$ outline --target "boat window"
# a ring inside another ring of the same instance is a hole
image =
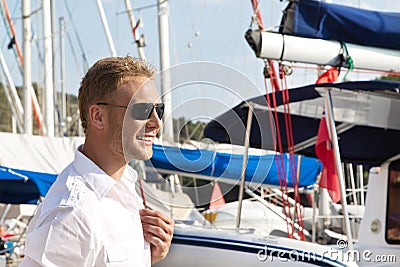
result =
[[[385,237],[388,244],[400,244],[400,204],[399,206],[400,200],[400,160],[396,160],[389,165],[389,172],[388,195],[387,199],[388,203],[387,205],[386,224],[386,233]]]

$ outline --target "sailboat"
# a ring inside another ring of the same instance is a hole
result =
[[[293,116],[305,115],[305,121],[299,118],[299,122],[314,120],[317,113],[320,117],[323,111],[316,109],[318,98],[327,99],[332,95],[335,99],[334,113],[339,115],[341,124],[337,126],[342,136],[341,142],[348,137],[346,133],[358,133],[357,142],[367,138],[367,142],[361,151],[354,151],[356,144],[347,143],[348,147],[343,154],[345,159],[355,159],[356,155],[361,156],[357,160],[373,162],[382,166],[370,169],[370,181],[364,217],[361,223],[358,243],[353,247],[351,235],[338,240],[337,247],[342,250],[340,256],[347,255],[350,263],[343,258],[338,262],[312,262],[296,258],[289,264],[302,265],[359,264],[363,266],[371,265],[378,266],[397,266],[400,257],[399,236],[400,228],[398,222],[399,212],[395,204],[399,201],[397,191],[398,186],[399,154],[400,150],[398,146],[399,130],[396,118],[398,113],[398,84],[392,84],[391,92],[383,92],[384,97],[375,91],[376,87],[372,81],[353,85],[358,88],[347,94],[344,90],[324,89],[335,87],[334,83],[321,85],[322,90],[315,89],[316,85],[311,85],[311,90],[295,90],[289,99],[295,102],[304,97],[310,99],[308,103],[298,102]],[[345,38],[329,37],[342,40],[341,42],[305,37],[291,36],[281,32],[277,33],[258,30],[251,30],[246,33],[246,38],[258,57],[266,59],[273,59],[343,67],[387,71],[399,70],[400,59],[399,46],[381,48],[382,44],[359,43]],[[263,246],[282,253],[273,257],[275,266],[288,259],[286,252],[292,250],[297,251],[296,241],[268,236],[261,237],[253,233],[244,233],[237,229],[234,233],[196,230],[182,230],[178,228],[170,253],[164,262],[160,262],[158,266],[183,266],[189,262],[194,266],[218,266],[222,264],[237,266],[261,266],[260,262],[254,263],[255,251]],[[331,12],[339,7],[314,1],[291,1],[290,6],[296,6],[286,11],[289,15],[307,5],[319,8],[309,13],[319,15],[323,12],[320,7],[326,7]],[[206,131],[214,131],[216,138],[224,138],[225,126],[233,123],[228,119],[232,113],[222,115],[207,126]],[[297,149],[310,153],[314,141],[302,135]],[[346,15],[346,19],[355,19],[360,25],[360,15],[364,18],[372,17],[370,13],[358,10],[355,16],[352,8],[350,15]],[[329,247],[301,242],[302,253],[309,248],[314,251],[320,251]],[[386,144],[378,151],[367,148],[375,142],[370,140],[379,141]],[[383,43],[390,43],[395,38],[399,40],[398,33],[383,37]],[[346,116],[346,107],[352,106],[360,109],[352,116]],[[331,17],[339,17],[342,12],[346,14],[345,7]],[[331,20],[325,14],[321,15],[323,23]],[[384,25],[384,14],[375,14]],[[234,129],[230,129],[229,140],[237,133]],[[361,135],[369,129],[368,134],[372,134],[372,138]],[[301,17],[305,14],[294,13],[293,18]],[[372,25],[364,20],[362,24],[368,27]],[[398,26],[399,20],[398,13],[394,19]],[[236,112],[244,106],[237,105]],[[297,124],[307,130],[307,125]],[[351,26],[351,33],[358,30]],[[308,21],[313,22],[317,20],[310,17]],[[258,255],[266,255],[260,249]],[[245,120],[247,116],[236,116]],[[363,100],[363,105],[359,105],[359,100]],[[390,140],[386,138],[390,135],[394,137]],[[362,89],[367,93],[359,93]],[[257,243],[260,239],[265,242]],[[240,251],[237,255],[233,251]],[[378,101],[384,99],[388,102]],[[346,193],[342,189],[342,195]],[[348,226],[345,232],[349,232]]]
[[[173,245],[169,254],[165,261],[160,262],[158,266],[187,266],[189,262],[192,266],[202,266],[209,264],[208,266],[218,266],[222,264],[229,264],[235,266],[240,266],[253,264],[255,266],[265,265],[269,260],[275,265],[282,265],[287,263],[294,259],[299,259],[296,264],[305,266],[310,265],[339,266],[355,266],[351,259],[345,251],[289,239],[265,235],[254,235],[251,230],[236,231],[217,231],[214,229],[204,229],[189,227],[186,225],[177,224]],[[382,237],[383,231],[379,228],[384,221],[376,222],[372,221],[363,228],[370,229],[372,234],[377,233],[380,241],[382,241]],[[385,178],[384,174],[388,174],[391,164],[382,165],[388,169],[378,173],[377,179]],[[395,253],[397,253],[396,241],[389,238],[389,241],[392,242]],[[379,197],[385,196],[384,191],[379,191]],[[381,212],[387,206],[379,206]],[[390,237],[396,231],[390,231]],[[368,247],[364,247],[362,251],[367,251]],[[366,243],[359,243],[366,245]]]

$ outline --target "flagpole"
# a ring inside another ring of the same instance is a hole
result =
[[[241,215],[243,198],[245,183],[245,179],[247,167],[248,157],[249,148],[250,144],[250,137],[252,124],[253,112],[253,107],[252,103],[247,103],[248,107],[248,112],[245,137],[244,148],[244,153],[243,157],[241,175],[239,192],[238,201],[238,208],[236,220],[236,230],[239,231],[240,227],[241,219]]]
[[[331,96],[330,89],[326,87],[325,92],[326,93],[325,100],[325,104],[327,116],[327,126],[328,130],[331,135],[331,138],[333,146],[335,163],[336,168],[339,180],[341,195],[341,200],[342,208],[346,230],[347,242],[347,248],[350,250],[354,250],[352,235],[351,231],[348,211],[346,199],[346,191],[345,187],[343,171],[341,167],[341,160],[339,150],[338,140],[337,135],[334,119],[333,109]]]

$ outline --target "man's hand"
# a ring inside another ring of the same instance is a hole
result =
[[[147,209],[143,209],[138,212],[140,213],[144,236],[144,239],[150,243],[151,247],[151,260],[152,264],[164,259],[168,252],[171,244],[173,234],[174,224],[173,220],[172,220],[163,214],[157,211]]]

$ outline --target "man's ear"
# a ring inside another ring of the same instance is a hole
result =
[[[91,105],[89,108],[89,118],[90,122],[95,128],[100,129],[104,129],[104,109],[100,108],[100,106],[98,105]]]

